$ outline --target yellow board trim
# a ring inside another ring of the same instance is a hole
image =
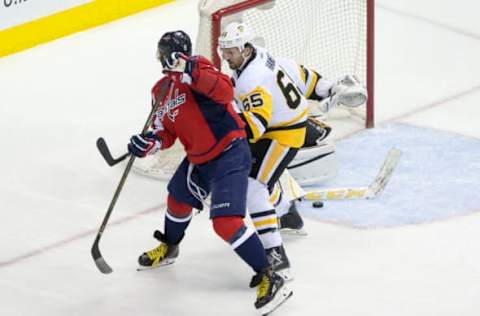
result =
[[[142,11],[148,9],[174,1],[175,0],[96,0],[91,2],[57,13],[0,31],[0,57],[6,56],[67,35],[90,28]]]

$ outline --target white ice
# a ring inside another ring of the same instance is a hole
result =
[[[194,35],[197,27],[196,0],[179,0],[174,3],[61,39],[0,60],[0,145],[2,149],[0,169],[0,315],[62,315],[154,315],[158,316],[201,315],[256,315],[253,305],[255,293],[247,287],[252,273],[214,233],[205,212],[194,218],[175,264],[162,270],[135,272],[137,254],[157,244],[150,234],[161,226],[166,193],[164,184],[132,174],[127,181],[100,245],[104,256],[114,269],[111,275],[100,275],[90,256],[90,247],[122,172],[122,167],[108,168],[95,150],[96,137],[105,136],[115,153],[123,153],[129,137],[143,125],[149,106],[149,89],[161,72],[154,58],[156,40],[166,30],[182,29]],[[287,238],[286,243],[296,279],[291,284],[295,295],[274,315],[450,315],[475,316],[480,312],[480,247],[478,241],[480,226],[479,203],[468,215],[425,224],[381,229],[358,229],[328,223],[308,216],[306,223],[309,234],[307,238]],[[480,138],[480,81],[477,75],[480,71],[480,29],[477,16],[480,6],[473,1],[404,1],[382,0],[376,6],[376,124],[404,123]],[[451,165],[463,163],[452,158]],[[428,187],[416,193],[421,197]]]

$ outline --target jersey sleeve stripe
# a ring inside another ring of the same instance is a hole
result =
[[[266,119],[264,117],[257,113],[253,112],[251,113],[258,119],[265,129],[268,127],[268,123]]]
[[[302,65],[298,65],[300,78],[303,82],[305,84],[307,84],[308,77],[308,73],[304,67]]]
[[[309,71],[311,74],[311,79],[306,92],[305,96],[307,99],[311,96],[315,89],[315,87],[318,81],[321,76],[316,72],[311,70]]]
[[[250,129],[250,133],[247,132],[249,135],[249,139],[256,139],[260,138],[265,131],[265,128],[261,121],[252,113],[248,112],[244,112],[243,111],[242,116],[245,120],[249,129]]]
[[[247,112],[247,116],[245,117],[249,117],[252,124],[251,126],[253,131],[254,131],[254,139],[260,138],[263,133],[264,133],[266,129],[263,124],[254,114],[254,113]]]
[[[253,132],[250,126],[250,124],[245,116],[245,112],[240,112],[242,113],[239,113],[240,118],[244,121],[245,125],[245,127],[244,128],[247,134],[247,138],[249,139],[253,139]]]

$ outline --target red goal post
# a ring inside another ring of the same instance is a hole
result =
[[[217,52],[218,41],[222,28],[231,21],[243,21],[251,27],[262,43],[274,56],[294,59],[299,63],[317,70],[320,74],[332,79],[347,74],[354,74],[366,85],[369,96],[367,103],[359,112],[367,128],[373,127],[374,123],[374,0],[216,0],[204,0],[199,2],[199,8],[200,20],[195,53],[205,55],[211,59],[217,67],[221,68],[222,64]]]

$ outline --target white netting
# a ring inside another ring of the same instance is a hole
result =
[[[239,13],[222,18],[221,28],[233,20],[242,21],[250,26],[255,35],[262,38],[267,49],[275,56],[294,59],[299,63],[315,69],[323,76],[330,78],[336,78],[346,74],[355,74],[361,81],[366,82],[366,0],[277,0],[265,5],[245,10]],[[211,58],[217,52],[211,50],[211,14],[220,8],[246,1],[238,0],[201,1],[199,31],[195,49],[195,53],[205,55]]]
[[[367,0],[275,0],[256,7],[246,9],[232,15],[222,16],[221,23],[221,29],[233,21],[242,21],[250,26],[257,39],[254,43],[266,47],[275,56],[289,58],[315,70],[326,78],[335,79],[347,74],[353,74],[366,84]],[[245,0],[201,0],[199,4],[200,19],[197,38],[194,53],[203,55],[212,60],[217,49],[212,49],[212,21],[211,17],[214,12],[232,5],[245,2]],[[141,160],[136,164],[135,169],[145,174],[167,180],[184,155],[181,147],[177,144],[174,148],[161,153],[149,161]],[[343,124],[356,124],[356,129],[365,125],[365,105],[348,111],[342,110],[332,111],[329,115],[328,119],[334,130]],[[222,71],[228,71],[227,67],[222,66]],[[254,0],[249,3],[259,2]]]

